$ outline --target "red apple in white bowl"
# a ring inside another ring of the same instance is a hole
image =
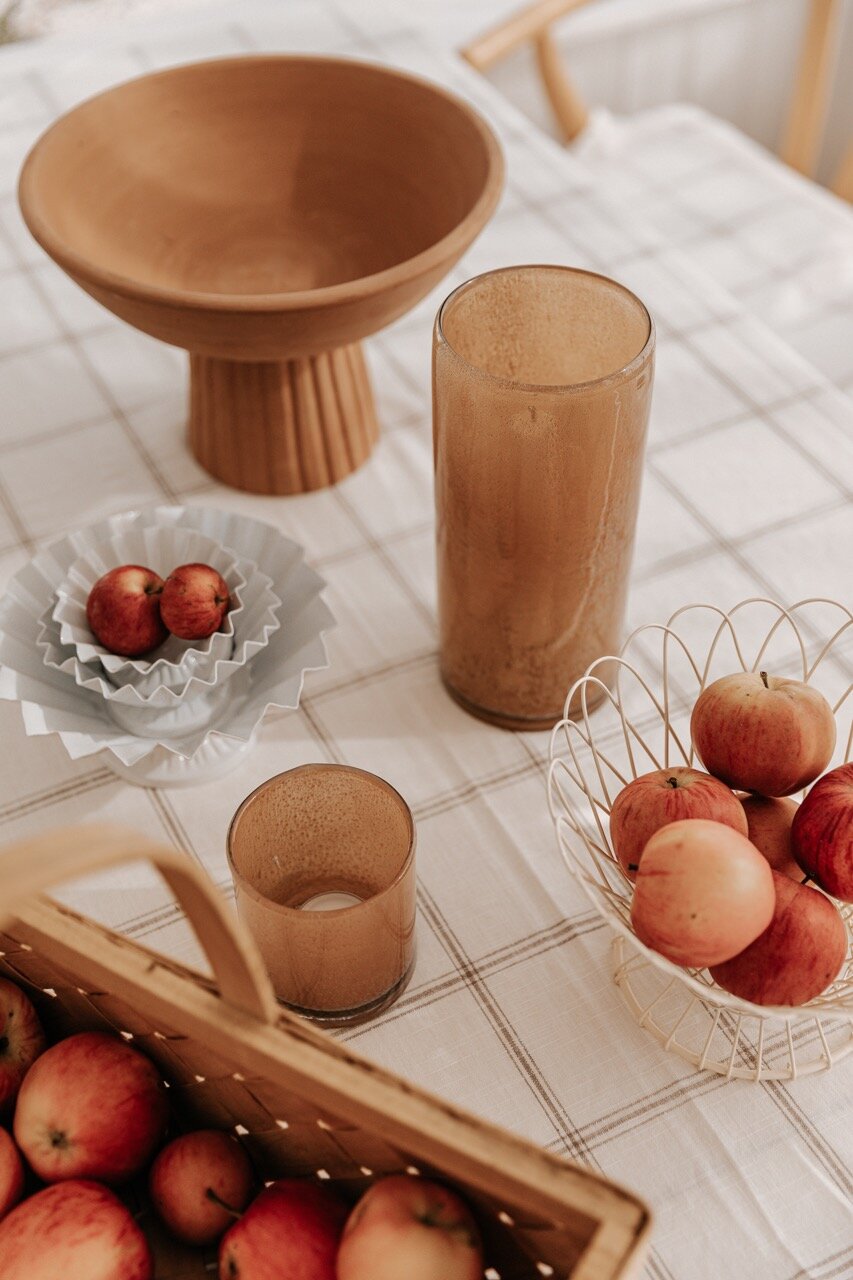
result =
[[[120,1038],[102,1032],[84,1032],[66,1038],[44,1052],[27,1074],[19,1093],[14,1120],[14,1137],[34,1172],[46,1182],[91,1177],[109,1184],[121,1184],[140,1171],[164,1137],[168,1111],[165,1087],[155,1064]]]
[[[741,672],[716,680],[701,693],[692,711],[691,730],[694,746],[705,768],[733,788],[775,797],[789,795],[815,780],[831,760],[836,740],[836,726],[831,706],[817,689],[801,681],[774,676],[764,672]]]
[[[4,1129],[0,1128],[0,1221],[19,1202],[23,1194],[25,1180],[24,1169],[20,1154],[10,1134]]]
[[[792,825],[792,845],[795,858],[804,871],[832,896],[853,903],[853,762],[835,768],[815,783],[799,808]]]
[[[685,819],[662,828],[652,836],[641,856],[630,915],[638,939],[678,964],[700,968],[721,963],[742,951],[769,926],[775,907],[773,873],[768,863],[745,836],[724,824],[700,819]]]
[[[316,1182],[284,1179],[273,1183],[259,1194],[246,1211],[221,1240],[219,1250],[219,1280],[336,1280],[335,1263],[340,1238],[347,1216],[347,1208],[335,1195]]]
[[[234,1135],[218,1130],[200,1130],[179,1136],[162,1149],[154,1161],[149,1174],[149,1189],[154,1208],[173,1235],[188,1244],[203,1246],[215,1243],[245,1208],[251,1198],[255,1182],[253,1170],[246,1151]]]
[[[742,796],[741,802],[748,824],[748,838],[768,861],[772,868],[801,883],[805,875],[793,857],[791,829],[794,817],[799,807],[797,802],[787,797],[768,797],[757,795]]]
[[[203,639],[218,631],[230,606],[229,586],[215,568],[205,564],[193,563],[178,567],[170,573],[164,586],[160,606],[161,618],[173,635],[185,640]]]
[[[725,962],[710,968],[711,977],[725,990],[754,1004],[797,1006],[805,1003],[823,992],[838,975],[847,953],[849,936],[836,906],[824,894],[773,870],[776,901],[773,917],[768,927],[742,952]]]
[[[144,656],[164,642],[168,634],[160,615],[160,601],[164,581],[149,568],[137,565],[125,565],[110,570],[99,579],[90,590],[86,608],[88,624],[99,643],[113,654],[131,657]]]
[[[611,809],[609,826],[612,845],[620,864],[630,879],[634,879],[643,849],[653,834],[662,827],[677,820],[689,818],[703,818],[723,823],[747,835],[747,823],[742,805],[729,787],[703,771],[683,766],[675,766],[646,773],[629,782],[618,794]]]
[[[484,1263],[479,1234],[470,1210],[455,1193],[442,1185],[416,1177],[397,1175],[381,1179],[369,1189],[353,1210],[346,1225],[338,1256],[336,1280],[432,1280],[482,1280]]]
[[[112,1191],[94,1182],[75,1180],[48,1187],[23,1201],[0,1224],[0,1272],[4,1280],[153,1280],[153,1261],[149,1247],[142,1232],[127,1209]]]
[[[46,1040],[36,1010],[23,990],[10,981],[0,978],[0,1116],[10,1112],[26,1072],[46,1047]]]

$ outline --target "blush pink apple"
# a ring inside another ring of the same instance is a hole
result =
[[[723,823],[747,835],[747,824],[742,805],[729,787],[703,771],[683,766],[676,766],[647,773],[634,779],[621,790],[614,801],[610,816],[610,833],[612,845],[620,864],[630,879],[634,879],[642,852],[649,839],[660,828],[674,821],[689,818],[703,818]]]
[[[333,1194],[316,1182],[284,1179],[273,1183],[258,1195],[243,1215],[222,1238],[219,1249],[219,1280],[336,1280],[335,1263],[340,1238],[347,1215],[346,1206]]]
[[[163,1138],[167,1119],[167,1103],[164,1085],[155,1064],[120,1038],[101,1032],[83,1032],[61,1041],[44,1052],[27,1074],[18,1096],[14,1120],[15,1140],[36,1174],[46,1182],[91,1177],[109,1184],[122,1184],[141,1170]]]
[[[659,830],[649,841],[641,856],[630,915],[639,940],[678,964],[700,968],[721,963],[742,951],[771,923],[775,905],[773,874],[768,863],[743,834],[721,823],[700,819],[683,819]]]
[[[186,1243],[201,1246],[214,1244],[245,1208],[251,1198],[255,1180],[248,1154],[234,1135],[217,1130],[200,1130],[179,1136],[160,1151],[149,1172],[149,1189],[153,1206],[172,1234]]]
[[[229,588],[221,575],[209,565],[194,563],[181,566],[171,572],[163,588],[160,610],[163,622],[174,635],[185,640],[195,640],[208,637],[219,629],[230,605]]]
[[[442,1185],[416,1177],[394,1175],[375,1183],[360,1200],[348,1219],[338,1255],[337,1280],[438,1280],[482,1280],[484,1263],[479,1233],[469,1209],[455,1193]]]
[[[4,1129],[0,1128],[0,1221],[19,1202],[23,1194],[25,1180],[24,1169],[20,1154],[10,1134]]]
[[[747,948],[726,962],[710,967],[711,976],[726,991],[758,1005],[801,1005],[822,993],[838,975],[847,953],[849,936],[836,906],[821,892],[773,871],[776,901],[771,923]]]
[[[853,763],[847,763],[832,770],[815,783],[801,804],[792,824],[792,844],[794,855],[801,868],[833,897],[853,903]]]
[[[796,801],[786,797],[766,797],[758,795],[750,795],[742,798],[741,802],[748,824],[748,837],[752,843],[767,860],[773,869],[798,882],[803,881],[803,872],[793,857],[791,831],[793,820],[799,806]]]
[[[733,788],[775,797],[788,795],[811,783],[830,762],[836,741],[836,726],[831,706],[817,689],[802,682],[758,672],[743,672],[718,679],[702,692],[692,711],[691,730],[694,746],[705,768]]]
[[[153,1280],[153,1260],[146,1240],[130,1213],[113,1192],[95,1182],[73,1180],[48,1187],[23,1201],[0,1224],[0,1272],[4,1280]]]
[[[100,644],[114,654],[131,657],[142,656],[160,645],[168,636],[160,614],[160,599],[164,584],[162,579],[150,569],[137,565],[124,565],[111,570],[101,577],[92,588],[87,599],[87,618],[90,628]]]
[[[27,996],[17,985],[0,977],[0,1116],[10,1113],[25,1074],[33,1063],[45,1049],[46,1041],[36,1010]]]

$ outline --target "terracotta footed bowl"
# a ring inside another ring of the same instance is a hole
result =
[[[90,99],[63,116],[37,141],[22,170],[19,195],[23,216],[37,241],[82,288],[129,324],[191,353],[190,440],[194,455],[208,471],[228,484],[260,493],[294,493],[336,482],[367,459],[379,431],[360,341],[412,308],[445,275],[485,225],[499,198],[504,173],[500,149],[490,129],[472,108],[433,84],[384,67],[351,60],[267,55],[201,62],[146,75]]]

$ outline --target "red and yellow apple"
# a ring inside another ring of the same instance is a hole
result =
[[[128,1210],[110,1189],[90,1181],[73,1180],[48,1187],[20,1203],[0,1224],[0,1264],[3,1280],[153,1280],[153,1263],[151,1253],[144,1236]]]
[[[219,629],[230,605],[229,587],[217,570],[207,564],[193,563],[178,567],[170,573],[164,585],[160,605],[161,618],[173,635],[185,640],[194,640],[208,637]]]
[[[203,1246],[215,1243],[245,1208],[251,1198],[255,1180],[251,1164],[244,1148],[232,1134],[217,1130],[199,1130],[178,1137],[162,1149],[154,1161],[149,1174],[149,1189],[154,1208],[173,1235],[188,1244]]]
[[[243,1215],[222,1238],[219,1249],[219,1280],[336,1280],[335,1262],[340,1238],[347,1215],[346,1206],[333,1194],[317,1183],[284,1179],[273,1183],[259,1194]]]
[[[847,954],[848,942],[847,930],[837,908],[824,894],[773,870],[776,899],[773,917],[768,927],[744,950],[727,961],[710,968],[711,977],[726,991],[758,1005],[801,1005],[823,992],[837,976]]]
[[[401,1175],[385,1178],[374,1184],[359,1201],[348,1219],[338,1254],[337,1280],[439,1280],[482,1280],[484,1263],[479,1234],[470,1210],[455,1193],[442,1185],[416,1177]]]
[[[799,806],[796,801],[786,797],[768,797],[757,795],[749,795],[742,798],[741,802],[748,824],[748,838],[767,860],[773,869],[801,883],[804,874],[793,857],[791,837],[792,822]]]
[[[718,679],[702,691],[692,711],[691,730],[694,746],[705,768],[733,788],[775,797],[789,795],[815,780],[831,760],[836,740],[836,726],[831,706],[817,689],[801,681],[770,675],[765,672],[742,672]]]
[[[612,845],[620,864],[630,879],[634,879],[643,849],[653,834],[662,827],[677,820],[689,818],[703,818],[723,823],[747,835],[747,822],[742,805],[729,787],[702,771],[682,765],[646,773],[629,782],[617,795],[610,814],[610,833]]]
[[[123,565],[107,572],[91,588],[87,601],[87,618],[89,626],[100,644],[114,654],[132,657],[142,656],[160,645],[168,636],[160,614],[160,601],[164,581],[149,568],[137,565]]]
[[[641,941],[678,964],[700,967],[718,964],[741,952],[770,925],[775,905],[773,874],[768,863],[743,834],[724,824],[702,819],[684,819],[660,829],[647,843],[639,864],[631,911],[635,932]]]
[[[25,1180],[24,1169],[20,1154],[10,1134],[4,1129],[0,1128],[0,1220],[2,1220],[19,1201],[23,1194]]]
[[[0,977],[0,1116],[10,1112],[16,1098],[24,1076],[32,1064],[45,1049],[46,1041],[36,1010],[27,996],[16,984]]]
[[[35,1173],[46,1182],[92,1177],[109,1184],[123,1183],[141,1170],[163,1138],[167,1119],[166,1091],[156,1066],[119,1037],[99,1032],[85,1032],[63,1039],[44,1052],[30,1069],[19,1092],[14,1121],[14,1137]]]
[[[799,808],[792,825],[792,848],[796,859],[801,868],[832,896],[853,903],[853,762],[832,769],[813,786]]]

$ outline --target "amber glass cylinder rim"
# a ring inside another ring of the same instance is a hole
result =
[[[402,866],[392,880],[382,889],[357,903],[324,911],[323,917],[332,919],[356,912],[392,893],[405,880],[413,865],[416,848],[416,831],[411,808],[397,789],[377,774],[353,766],[331,763],[312,763],[294,767],[272,776],[260,784],[243,799],[234,814],[229,825],[226,841],[227,858],[232,877],[241,889],[266,909],[288,918],[304,917],[304,907],[292,907],[276,902],[259,891],[234,863],[233,844],[237,825],[242,815],[260,794],[273,785],[300,773],[346,773],[358,776],[380,786],[400,803],[406,818],[409,834],[408,849]]]
[[[560,264],[530,263],[497,268],[473,276],[456,287],[442,302],[437,314],[435,327],[437,336],[457,359],[479,377],[503,388],[524,391],[567,395],[607,389],[631,378],[647,361],[655,348],[655,327],[651,314],[640,298],[626,286],[604,274]],[[586,381],[565,383],[530,383],[493,373],[463,356],[449,340],[443,328],[444,312],[460,294],[474,288],[483,281],[495,276],[512,274],[516,275],[542,271],[583,277],[602,282],[620,291],[638,305],[646,317],[649,326],[647,338],[640,351],[629,362],[610,373]]]

